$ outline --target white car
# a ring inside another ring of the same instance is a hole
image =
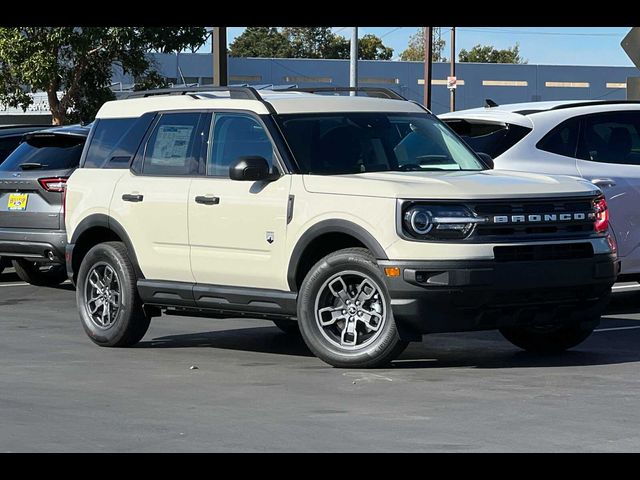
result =
[[[616,237],[621,265],[622,280],[640,280],[640,166],[640,102],[624,101],[549,101],[484,107],[442,114],[440,118],[462,137],[474,150],[488,154],[493,158],[495,168],[549,174],[563,174],[582,177],[591,181],[605,193],[611,217],[610,227]]]

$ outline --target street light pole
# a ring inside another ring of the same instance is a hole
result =
[[[431,110],[431,94],[432,72],[432,59],[433,37],[433,27],[423,27],[424,39],[424,76],[423,74],[424,82],[424,99],[423,103],[427,109]]]
[[[450,77],[456,77],[455,62],[455,56],[456,52],[455,45],[455,27],[451,27],[451,40],[450,38],[451,47],[450,56],[451,54],[450,65]],[[456,88],[452,88],[450,91],[450,110],[451,112],[455,111],[455,96]]]
[[[358,84],[357,62],[358,60],[358,27],[353,27],[352,32],[350,50],[350,87],[357,88]],[[356,92],[350,92],[352,96],[356,95]]]

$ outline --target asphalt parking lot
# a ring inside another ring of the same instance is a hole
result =
[[[451,451],[640,451],[640,289],[632,284],[617,285],[613,302],[598,331],[581,346],[565,354],[543,358],[519,351],[495,332],[434,335],[410,347],[391,368],[371,371],[333,369],[311,355],[301,340],[284,335],[268,322],[253,320],[215,320],[167,316],[155,320],[143,341],[132,349],[107,349],[94,346],[85,335],[76,314],[75,297],[70,284],[55,289],[27,286],[10,271],[0,275],[0,451],[104,452],[159,451],[250,451],[254,452],[318,451]]]

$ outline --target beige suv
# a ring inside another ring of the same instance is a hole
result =
[[[311,351],[329,364],[341,367],[373,367],[389,363],[412,341],[419,341],[425,333],[497,329],[516,346],[539,352],[561,351],[579,344],[593,331],[607,302],[618,268],[614,241],[608,233],[608,209],[599,189],[580,179],[491,170],[490,159],[476,155],[448,127],[420,105],[383,89],[334,89],[330,92],[256,90],[249,87],[210,88],[140,92],[125,100],[108,102],[100,109],[82,155],[81,166],[69,179],[66,193],[67,271],[77,286],[78,307],[84,330],[97,345],[115,347],[131,346],[143,338],[151,318],[162,314],[260,318],[274,321],[284,332],[300,332]]]

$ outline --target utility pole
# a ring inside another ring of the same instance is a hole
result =
[[[456,52],[455,45],[455,27],[451,27],[451,36],[450,43],[451,41],[450,62],[450,77],[456,77],[455,64],[455,56]],[[451,87],[450,92],[450,110],[451,112],[455,111],[455,95],[456,89]]]
[[[350,87],[356,88],[358,85],[358,75],[357,71],[358,51],[358,27],[353,27],[352,32],[350,50]],[[355,92],[350,92],[350,95],[355,96],[357,92],[353,91]]]
[[[213,65],[213,86],[225,86],[228,84],[227,65],[227,42],[226,27],[212,27],[212,40],[211,38]]]
[[[423,104],[427,109],[431,110],[431,100],[432,66],[433,29],[433,27],[423,27],[424,45],[424,99]]]

